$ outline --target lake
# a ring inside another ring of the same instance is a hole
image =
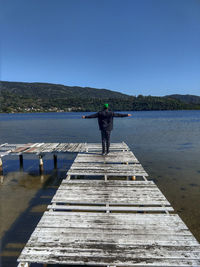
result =
[[[197,239],[200,241],[200,130],[200,111],[156,111],[130,112],[132,117],[114,119],[114,129],[111,136],[111,142],[126,142],[150,176]],[[58,169],[54,171],[53,166],[52,154],[44,157],[44,165],[45,171],[44,175],[39,175],[38,164],[38,159],[36,155],[24,155],[24,170],[19,170],[19,160],[17,156],[7,156],[3,158],[4,163],[3,182],[0,186],[1,202],[1,225],[2,249],[1,258],[3,267],[15,266],[15,262],[21,250],[29,238],[50,201],[76,155],[72,154],[59,154],[58,159]],[[82,113],[40,113],[38,114],[0,114],[0,143],[57,142],[100,142],[100,134],[96,119],[81,119]]]

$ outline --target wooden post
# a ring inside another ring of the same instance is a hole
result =
[[[43,165],[43,156],[41,155],[39,155],[39,169],[40,173],[43,173],[44,170]]]
[[[71,179],[71,175],[67,175],[66,179],[69,180]]]
[[[23,154],[19,155],[20,169],[21,171],[23,168],[23,155],[21,155]]]
[[[128,162],[124,162],[124,164],[128,165],[130,163]],[[129,180],[129,176],[127,176],[126,179]]]
[[[144,175],[143,178],[146,182],[147,180],[145,176]]]
[[[109,203],[106,203],[106,213],[110,213],[109,207]]]
[[[85,151],[88,152],[87,142],[86,144],[85,142]]]
[[[54,169],[57,169],[57,155],[55,154],[53,155],[54,161]]]
[[[3,164],[1,156],[0,159],[0,171],[3,171]]]

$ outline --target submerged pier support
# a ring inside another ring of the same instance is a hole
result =
[[[53,155],[54,165],[54,169],[57,169],[57,155],[55,154]]]
[[[0,171],[3,170],[3,164],[1,156],[0,159]]]
[[[43,155],[39,155],[39,168],[40,174],[42,174],[44,170],[43,161]]]
[[[19,160],[20,166],[20,170],[23,170],[23,155],[21,155],[23,154],[19,155]]]
[[[0,159],[0,183],[2,184],[4,180],[3,171],[3,164],[1,156]]]

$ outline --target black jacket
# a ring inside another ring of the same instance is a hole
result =
[[[111,131],[113,128],[113,117],[127,117],[128,115],[129,114],[125,114],[115,113],[107,109],[100,111],[97,113],[87,116],[84,117],[87,118],[98,118],[99,128],[102,132],[102,130],[107,131]]]

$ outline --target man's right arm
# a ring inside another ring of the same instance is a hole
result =
[[[83,120],[84,119],[97,118],[98,117],[98,113],[97,113],[90,115],[86,116],[82,116]]]

